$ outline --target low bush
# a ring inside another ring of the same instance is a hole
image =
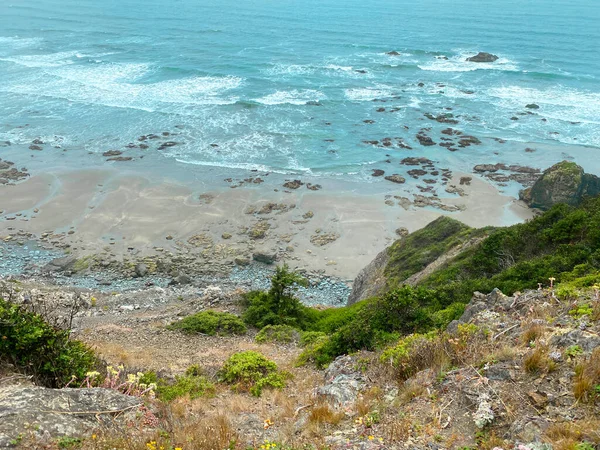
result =
[[[188,316],[183,319],[168,326],[167,328],[173,330],[178,330],[188,334],[227,335],[241,335],[246,333],[247,329],[244,323],[239,317],[229,313],[213,311],[204,311]]]
[[[0,299],[0,361],[14,365],[17,369],[33,376],[36,382],[49,387],[60,388],[66,386],[74,377],[79,380],[85,379],[86,373],[99,368],[100,362],[90,347],[80,341],[71,339],[69,330],[53,325],[43,316],[29,310],[24,306],[13,302]]]
[[[301,339],[301,344],[304,348],[297,361],[297,365],[301,366],[309,363],[313,363],[319,368],[323,367],[334,359],[335,357],[331,351],[330,341],[331,337],[321,332],[309,332],[305,334],[306,338],[303,342]]]
[[[282,343],[288,343],[297,342],[300,337],[300,333],[294,328],[288,325],[268,325],[259,331],[254,340],[259,343],[275,342]]]
[[[431,332],[426,334],[415,334],[409,335],[403,338],[394,346],[389,348],[382,353],[380,359],[382,363],[388,364],[394,369],[396,374],[400,379],[405,380],[422,370],[432,367],[440,357],[440,347],[436,332]]]
[[[263,355],[257,352],[251,351],[246,351],[232,354],[225,363],[218,374],[220,381],[234,385],[235,390],[248,391],[255,396],[260,396],[265,388],[281,389],[285,387],[288,374],[279,370],[276,363],[268,359]]]
[[[306,347],[314,343],[327,337],[326,333],[318,331],[306,331],[301,334],[299,343],[301,347]]]
[[[140,378],[140,382],[144,385],[156,386],[155,391],[157,398],[163,401],[168,402],[183,397],[188,397],[193,400],[201,397],[214,395],[215,391],[215,386],[207,377],[203,375],[202,370],[197,366],[190,366],[186,371],[184,375],[175,376],[175,380],[173,381],[158,377],[156,373],[152,371],[144,373]]]

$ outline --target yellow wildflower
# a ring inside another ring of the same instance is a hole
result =
[[[94,440],[97,439],[97,435],[96,434],[92,434],[91,438]]]
[[[368,438],[369,440],[373,440],[375,437],[373,435],[369,435]]]

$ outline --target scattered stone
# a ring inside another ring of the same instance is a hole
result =
[[[122,155],[123,152],[118,150],[111,150],[104,152],[102,155],[105,157],[112,157]]]
[[[408,229],[404,227],[400,227],[395,230],[395,232],[398,236],[403,237],[407,236],[409,234],[409,230]]]
[[[143,277],[147,275],[148,273],[148,268],[146,264],[140,263],[135,266],[135,275],[138,277]]]
[[[323,246],[335,241],[339,238],[339,235],[335,233],[317,233],[319,234],[312,235],[310,239],[310,242],[314,245],[319,246]]]
[[[227,240],[232,238],[232,234],[226,232],[224,233],[223,233],[221,237],[223,237],[221,238]]]
[[[292,181],[287,181],[287,182],[283,184],[283,187],[290,189],[295,189],[293,190],[300,188],[300,187],[305,184],[299,180],[290,180]]]
[[[385,173],[386,172],[380,169],[372,169],[372,176],[375,177],[379,177],[384,175]]]
[[[276,261],[277,257],[277,250],[271,249],[263,248],[265,249],[258,249],[253,252],[252,256],[253,260],[267,264],[272,264]]]
[[[394,175],[386,176],[385,175],[385,180],[392,181],[390,182],[401,184],[405,183],[405,178],[397,174],[392,174]]]
[[[116,157],[108,158],[107,161],[115,161],[117,162],[130,161],[134,158],[130,157],[125,157],[120,156]]]
[[[30,145],[29,148],[30,150],[39,151],[43,150],[43,148],[41,146],[37,145]]]
[[[526,108],[531,109],[536,109],[536,110],[540,108],[538,104],[533,103],[531,104],[526,105]]]

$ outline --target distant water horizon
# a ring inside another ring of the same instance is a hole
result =
[[[562,159],[572,159],[594,173],[600,171],[600,62],[597,46],[600,41],[600,8],[594,1],[572,0],[488,1],[463,0],[291,1],[171,1],[11,0],[0,4],[0,143],[0,156],[25,151],[37,139],[44,143],[43,154],[34,155],[48,167],[63,149],[81,166],[89,153],[99,155],[111,149],[126,150],[129,143],[139,144],[141,135],[168,133],[176,144],[160,149],[151,146],[143,151],[157,162],[211,168],[256,170],[373,182],[372,170],[394,164],[408,156],[426,156],[453,170],[469,171],[476,163],[499,162],[546,167]],[[423,147],[416,136],[423,129],[439,145],[443,130],[449,126],[482,140],[484,144],[450,151],[438,145]],[[481,51],[499,56],[493,63],[467,62],[467,58]],[[368,144],[387,138],[395,139],[392,147]],[[442,114],[458,123],[431,120]]]

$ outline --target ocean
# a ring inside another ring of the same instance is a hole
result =
[[[386,182],[371,176],[373,169],[407,170],[397,163],[406,156],[425,156],[450,169],[471,172],[474,164],[503,162],[544,168],[563,159],[573,159],[587,170],[600,174],[600,5],[594,0],[303,0],[170,0],[3,0],[0,5],[0,157],[23,161],[35,172],[61,167],[136,164],[105,161],[101,154],[114,148],[161,169],[219,176],[251,170],[365,183]],[[481,140],[483,144],[449,150],[438,145],[422,146],[416,136],[422,129],[437,145],[449,126]],[[168,134],[173,146],[139,148],[139,136]],[[499,57],[494,63],[467,62],[466,58],[483,50]],[[364,141],[381,141],[392,137],[393,146],[374,145]],[[35,139],[43,143],[41,152],[28,149]],[[431,119],[440,116],[458,122],[450,124]]]

